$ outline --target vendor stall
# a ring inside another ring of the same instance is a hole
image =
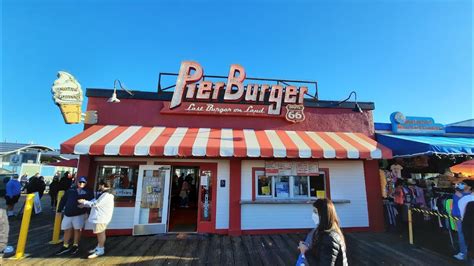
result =
[[[317,82],[247,78],[244,67],[232,65],[228,76],[204,76],[202,66],[194,62],[183,62],[179,74],[160,75],[158,92],[144,92],[134,91],[132,95],[118,91],[111,100],[112,91],[103,89],[87,89],[88,100],[87,111],[97,115],[96,123],[87,124],[83,132],[62,143],[61,152],[80,155],[78,175],[85,175],[96,182],[100,178],[112,178],[117,194],[114,215],[110,227],[111,233],[140,235],[158,233],[187,231],[236,235],[267,232],[283,232],[314,227],[311,217],[311,201],[319,197],[331,198],[335,203],[343,227],[349,230],[377,231],[383,229],[383,211],[380,196],[377,159],[391,159],[391,151],[375,142],[372,113],[373,103],[321,101],[317,98]],[[166,75],[177,76],[176,83],[169,86],[163,83]]]

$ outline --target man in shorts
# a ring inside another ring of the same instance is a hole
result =
[[[96,248],[92,251],[88,258],[91,259],[104,255],[105,251],[104,246],[106,238],[106,229],[112,218],[114,206],[114,196],[112,192],[112,184],[111,180],[101,180],[99,183],[99,194],[97,199],[89,201],[82,199],[77,201],[83,206],[91,209],[91,213],[88,220],[92,225],[93,229],[93,233],[97,235],[98,244]]]
[[[64,216],[61,225],[61,229],[64,230],[64,240],[63,245],[56,255],[59,255],[67,253],[76,254],[78,251],[78,247],[82,230],[85,222],[87,209],[79,207],[78,200],[82,199],[89,200],[93,199],[93,194],[85,188],[87,181],[86,177],[81,176],[78,180],[77,187],[69,189],[62,198],[58,207],[58,212],[64,211]],[[72,247],[69,242],[73,234],[75,236]]]

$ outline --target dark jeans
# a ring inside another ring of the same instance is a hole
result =
[[[50,196],[51,198],[51,206],[54,210],[56,208],[57,204],[57,196]]]

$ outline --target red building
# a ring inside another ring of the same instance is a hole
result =
[[[133,96],[118,91],[119,103],[107,102],[113,91],[101,89],[87,89],[88,111],[98,111],[98,124],[86,125],[84,131],[61,144],[61,152],[80,154],[78,175],[88,176],[90,186],[100,178],[113,178],[117,196],[113,220],[109,226],[111,233],[136,234],[188,231],[237,235],[251,233],[292,231],[314,227],[311,217],[312,206],[308,202],[318,197],[328,197],[334,201],[343,227],[347,230],[380,231],[383,227],[383,212],[377,159],[392,157],[391,151],[374,142],[373,103],[321,101],[313,97],[304,97],[307,92],[317,90],[314,82],[251,79],[246,77],[244,68],[233,64],[228,77],[204,76],[200,65],[193,62],[183,62],[173,92],[161,88],[156,92],[134,92]]]

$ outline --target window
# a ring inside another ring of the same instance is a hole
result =
[[[275,190],[274,197],[279,198],[289,198],[290,196],[290,187],[289,180],[290,182],[290,177],[284,177],[274,176],[270,178],[273,178],[275,186]]]
[[[327,198],[326,184],[326,178],[327,174],[322,170],[318,176],[265,176],[264,171],[258,170],[254,171],[256,192],[255,190],[255,198],[260,199],[270,198],[273,199],[297,199],[320,198]]]
[[[308,187],[309,181],[309,176],[294,176],[293,189],[293,193],[294,197],[307,197],[310,195],[309,190],[309,185]]]
[[[136,186],[138,178],[138,166],[120,166],[104,165],[99,167],[98,173],[98,177],[96,181],[95,187],[97,187],[98,181],[102,179],[108,179],[112,180],[112,183],[115,194],[116,201],[125,202],[135,202],[136,190]]]
[[[265,176],[265,172],[263,171],[256,171],[256,178],[257,186],[256,184],[257,189],[257,193],[256,191],[258,197],[272,197],[272,193],[273,189],[272,184],[272,178],[270,177]]]

